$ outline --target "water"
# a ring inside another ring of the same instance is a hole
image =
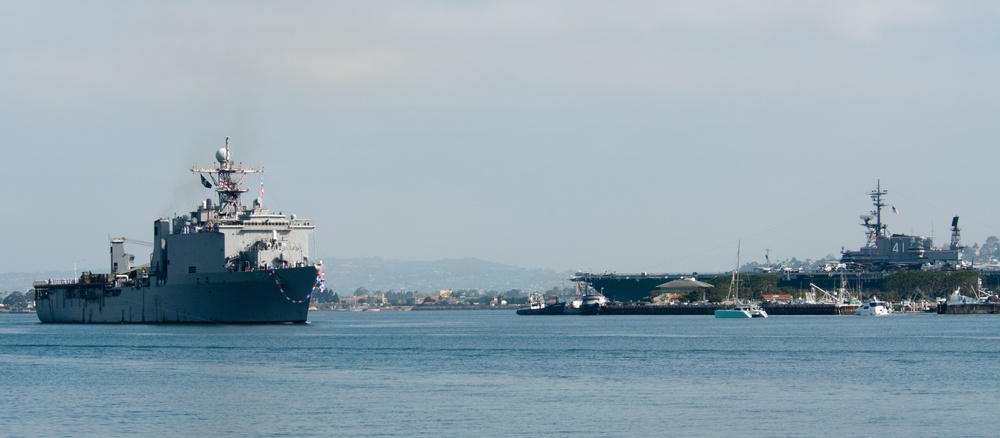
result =
[[[32,315],[0,315],[0,405],[4,409],[0,433],[9,436],[94,436],[149,435],[172,436],[716,436],[732,434],[755,436],[996,436],[995,413],[1000,396],[1000,315],[900,315],[878,318],[850,317],[772,317],[765,320],[730,320],[701,316],[516,316],[512,310],[433,312],[312,312],[309,324],[256,326],[88,325],[43,325]]]

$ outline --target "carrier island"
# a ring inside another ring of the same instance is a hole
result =
[[[243,181],[248,175],[263,172],[263,168],[246,168],[233,162],[227,137],[225,147],[217,150],[215,166],[191,168],[191,172],[199,175],[203,186],[216,192],[217,202],[209,198],[187,215],[156,219],[153,223],[153,240],[149,263],[135,266],[135,255],[125,253],[126,238],[110,238],[110,274],[85,272],[77,278],[40,280],[33,283],[37,316],[44,323],[301,323],[307,322],[310,297],[323,287],[322,262],[309,259],[309,244],[314,228],[310,220],[268,211],[263,204],[264,186],[261,178],[260,193],[251,206],[244,205],[240,197],[250,190],[243,187]]]

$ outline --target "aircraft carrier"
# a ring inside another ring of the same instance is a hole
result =
[[[264,186],[261,178],[260,193],[251,206],[242,205],[241,194],[250,191],[241,185],[247,175],[263,172],[263,168],[246,168],[233,162],[227,137],[225,147],[217,151],[215,166],[191,168],[192,173],[199,174],[202,186],[217,193],[217,203],[209,198],[188,215],[158,219],[153,222],[150,263],[134,267],[135,256],[125,252],[126,238],[111,238],[110,273],[83,273],[79,278],[38,280],[33,283],[36,312],[40,322],[48,323],[305,323],[312,293],[323,289],[322,263],[309,259],[309,243],[314,227],[309,220],[270,211],[263,206]]]
[[[890,233],[882,215],[887,193],[879,184],[870,194],[874,207],[871,213],[860,216],[867,240],[866,245],[858,250],[844,250],[839,264],[816,270],[768,269],[760,271],[743,273],[747,275],[778,275],[778,286],[808,291],[812,285],[831,290],[847,286],[865,291],[877,290],[889,275],[904,270],[963,270],[972,268],[962,257],[962,247],[957,215],[952,220],[950,245],[946,248],[934,247],[932,239],[927,237]],[[622,302],[637,302],[647,300],[652,292],[660,285],[684,277],[703,281],[730,273],[635,273],[629,274],[577,272],[570,280],[589,285],[612,300]],[[982,271],[983,286],[990,288],[1000,288],[1000,271]]]

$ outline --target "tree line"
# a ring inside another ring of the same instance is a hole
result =
[[[14,291],[5,295],[2,301],[5,310],[12,311],[24,311],[28,309],[29,302],[34,300],[33,296],[28,297],[30,293]]]
[[[891,301],[920,300],[934,301],[938,298],[945,298],[957,290],[968,296],[974,295],[980,288],[981,273],[976,270],[950,271],[915,271],[908,270],[896,272],[886,277],[877,291],[868,291],[867,294],[876,294],[882,299]],[[797,299],[804,298],[807,292],[796,288],[778,287],[779,276],[771,274],[740,276],[740,296],[745,299],[760,300],[764,294],[788,294]],[[689,302],[705,301],[714,302],[722,302],[727,298],[731,282],[731,276],[720,276],[704,281],[714,286],[705,290],[690,291],[682,295],[681,300]]]

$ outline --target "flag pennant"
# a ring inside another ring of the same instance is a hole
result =
[[[201,182],[205,188],[211,188],[212,186],[211,182],[210,182],[206,179],[204,175],[200,175],[201,179]]]
[[[262,177],[261,176],[260,183],[260,197],[263,198],[264,196],[264,185]]]

